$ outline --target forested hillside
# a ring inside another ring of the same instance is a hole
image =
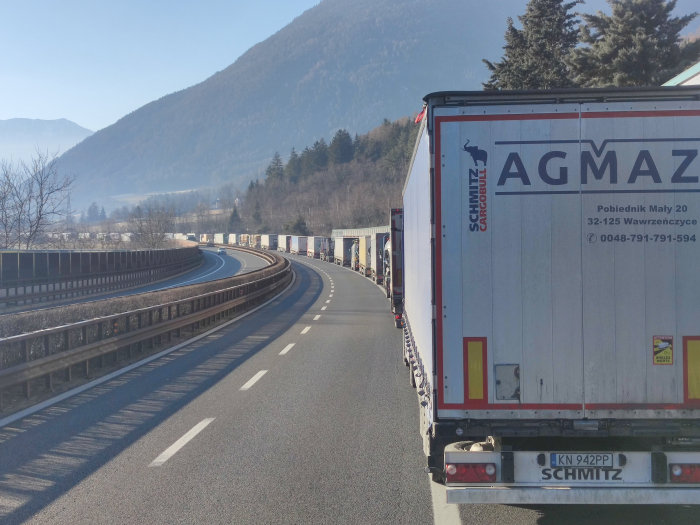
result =
[[[362,227],[388,223],[389,208],[401,206],[401,190],[413,149],[419,125],[407,118],[392,123],[386,121],[368,134],[352,139],[346,130],[339,130],[328,144],[323,138],[298,154],[294,149],[285,165],[277,153],[267,168],[265,179],[251,182],[244,198],[238,222],[234,214],[229,231],[273,232],[326,235],[334,228]]]

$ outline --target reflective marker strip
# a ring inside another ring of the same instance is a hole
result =
[[[687,381],[686,385],[687,391],[687,401],[700,400],[700,339],[694,338],[686,338],[686,359]]]
[[[149,467],[154,467],[162,465],[183,447],[212,422],[216,418],[208,418],[203,420],[195,426],[166,450],[157,457],[154,461],[150,463]]]
[[[481,404],[487,402],[486,389],[487,380],[485,376],[486,368],[486,338],[464,338],[463,343],[465,372],[464,373],[466,381],[465,390],[466,397],[465,402],[475,401]]]

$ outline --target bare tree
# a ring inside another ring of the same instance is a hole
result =
[[[56,164],[57,157],[38,151],[29,162],[22,162],[18,165],[3,161],[0,167],[0,245],[5,248],[15,247],[29,249],[37,242],[51,224],[57,221],[65,213],[64,204],[73,181],[72,177],[59,175]]]
[[[136,206],[133,211],[129,220],[130,226],[136,235],[138,240],[143,247],[149,249],[156,249],[163,248],[167,243],[167,238],[166,233],[172,230],[173,220],[173,212],[169,209],[150,206]]]

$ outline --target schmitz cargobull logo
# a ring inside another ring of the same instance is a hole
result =
[[[486,151],[475,146],[469,146],[469,140],[463,145],[463,150],[471,155],[474,167],[468,169],[469,199],[469,231],[474,232],[487,232],[488,224],[487,172],[487,160],[488,156]]]

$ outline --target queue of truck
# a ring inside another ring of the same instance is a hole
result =
[[[403,190],[403,208],[391,210],[387,227],[340,231],[302,250],[295,236],[279,236],[278,249],[321,258],[355,270],[383,285],[396,323],[403,331],[401,355],[417,394],[426,467],[435,482],[446,484],[448,503],[565,504],[696,504],[700,499],[700,277],[696,267],[700,256],[700,137],[700,89],[694,86],[639,89],[578,89],[535,92],[441,92],[425,96],[418,137]]]

